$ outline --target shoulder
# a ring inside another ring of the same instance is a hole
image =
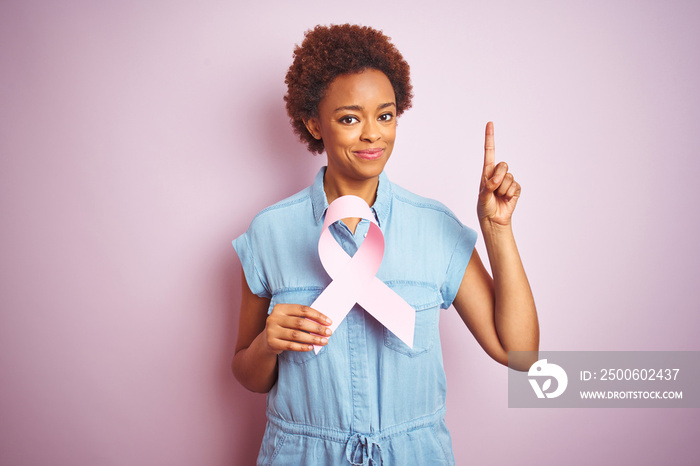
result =
[[[278,224],[288,219],[296,219],[305,214],[313,216],[311,198],[311,187],[308,187],[303,190],[276,203],[267,207],[258,213],[253,219],[251,223],[251,228],[256,227],[264,227]]]
[[[461,225],[461,223],[455,214],[447,207],[442,203],[436,200],[418,195],[393,183],[392,188],[393,201],[392,210],[399,211],[396,213],[407,213],[413,216],[429,217],[454,222]]]

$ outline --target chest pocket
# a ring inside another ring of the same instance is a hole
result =
[[[407,345],[390,331],[384,327],[384,344],[387,348],[410,357],[416,357],[429,352],[439,340],[439,317],[441,298],[437,287],[429,283],[402,281],[390,281],[386,284],[404,299],[416,312],[416,317],[413,349]]]
[[[271,313],[275,305],[283,303],[292,304],[298,304],[307,306],[311,305],[324,289],[321,287],[303,287],[299,288],[291,288],[285,289],[273,295],[271,299],[268,311],[268,315]],[[309,351],[284,351],[277,357],[296,364],[304,364],[317,357],[324,355],[327,347],[322,347],[317,356],[313,350]]]

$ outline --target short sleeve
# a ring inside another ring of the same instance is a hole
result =
[[[443,301],[442,308],[445,309],[449,308],[454,300],[461,284],[465,272],[475,246],[477,238],[476,231],[461,224],[462,227],[458,237],[448,264],[445,281],[440,291],[442,295]]]
[[[232,243],[235,250],[239,257],[247,283],[252,293],[260,297],[267,298],[272,297],[264,284],[260,274],[260,268],[257,262],[255,253],[250,243],[248,231],[235,239]]]

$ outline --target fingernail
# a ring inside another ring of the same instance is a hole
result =
[[[325,331],[326,336],[327,335],[331,335],[332,333],[332,331],[331,330],[327,328]]]
[[[328,339],[324,337],[325,338],[321,338],[321,342],[324,344],[326,344],[328,341]]]
[[[326,317],[325,321],[326,320],[329,324],[332,323],[331,319]]]

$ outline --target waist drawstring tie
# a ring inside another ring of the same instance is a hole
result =
[[[346,445],[346,458],[353,466],[369,466],[382,465],[381,450],[380,445],[364,435],[357,433],[349,438]]]

